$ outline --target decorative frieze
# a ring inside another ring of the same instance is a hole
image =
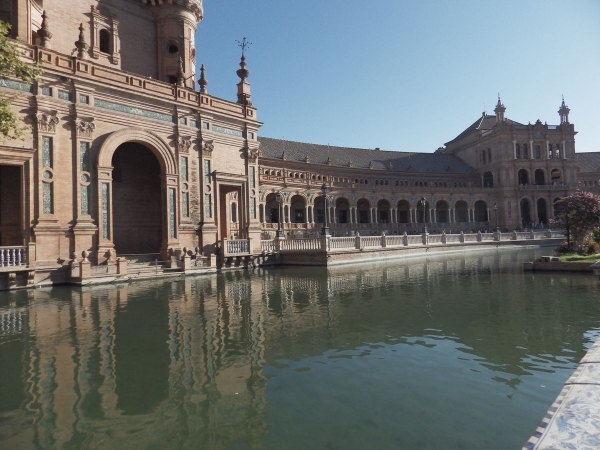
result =
[[[75,124],[77,132],[77,137],[83,137],[92,138],[93,131],[94,131],[96,126],[93,122],[93,118],[85,120],[81,119],[76,119]]]
[[[211,157],[214,149],[214,145],[212,140],[207,140],[202,142],[202,151],[203,157]]]
[[[192,144],[192,140],[191,137],[188,137],[178,136],[177,140],[177,144],[179,152],[182,153],[189,153]]]
[[[212,131],[217,133],[224,134],[236,137],[243,137],[243,133],[241,131],[223,127],[215,125],[212,126]]]
[[[47,132],[51,133],[55,133],[56,129],[56,125],[59,123],[59,119],[56,115],[56,110],[51,112],[37,112],[35,115],[37,126],[39,131]]]
[[[98,99],[94,99],[94,106],[99,108],[106,109],[128,114],[135,115],[157,120],[173,123],[173,116],[157,112],[129,106],[111,102],[104,100]]]

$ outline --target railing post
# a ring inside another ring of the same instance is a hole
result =
[[[441,235],[441,242],[442,244],[446,244],[447,242],[447,238],[444,230]]]
[[[329,240],[330,236],[328,235],[320,235],[320,250],[326,252],[329,250]]]
[[[88,259],[89,254],[87,251],[83,251],[82,254],[83,259],[79,262],[80,268],[80,279],[86,279],[91,277],[91,264],[89,260]]]
[[[117,274],[124,275],[128,274],[128,261],[126,258],[122,257],[118,257],[117,260]]]
[[[517,234],[516,230],[513,230],[512,236],[512,240],[517,240]]]
[[[531,230],[530,233],[529,238],[533,240],[534,238],[535,240],[535,235],[533,230]]]
[[[482,235],[480,229],[477,234],[477,242],[482,242]]]
[[[36,245],[34,242],[30,242],[27,247],[27,266],[29,267],[33,267],[31,266],[35,265],[36,259]]]
[[[494,241],[500,241],[501,239],[501,234],[500,232],[496,230],[494,233]]]
[[[465,241],[465,236],[463,231],[461,229],[459,237],[459,241],[460,243],[464,243]]]
[[[383,232],[381,238],[381,246],[382,248],[386,248],[387,246],[387,238],[385,232]]]
[[[422,232],[422,241],[423,245],[428,245],[428,240],[429,234],[428,232],[424,232],[423,234]]]
[[[546,233],[546,237],[548,238],[552,238],[552,233],[550,229],[547,229]]]
[[[403,244],[404,246],[408,246],[408,236],[406,232],[407,231],[404,231],[403,238]]]

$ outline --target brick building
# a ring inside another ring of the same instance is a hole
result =
[[[471,126],[434,153],[412,153],[333,147],[257,137],[261,124],[251,100],[249,73],[242,51],[236,100],[230,101],[209,95],[204,70],[196,73],[195,31],[203,16],[202,0],[7,0],[0,5],[0,18],[12,24],[12,37],[18,41],[27,62],[41,61],[45,72],[34,86],[14,80],[0,80],[0,95],[16,95],[13,108],[32,131],[25,140],[0,142],[0,247],[25,246],[36,278],[49,277],[85,251],[93,264],[113,264],[119,255],[152,255],[164,261],[185,247],[209,255],[225,240],[244,240],[247,254],[261,253],[261,239],[269,238],[280,225],[286,235],[299,237],[317,233],[326,214],[334,235],[418,232],[425,220],[433,231],[455,231],[499,227],[509,229],[545,224],[552,218],[552,202],[577,188],[580,176],[595,186],[600,154],[591,154],[578,166],[574,127],[568,120],[569,110],[563,102],[559,110],[559,125],[520,124],[505,117],[505,108],[499,98],[494,115],[483,114]],[[320,192],[325,183],[330,197],[326,206]]]

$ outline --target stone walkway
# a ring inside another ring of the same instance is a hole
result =
[[[600,450],[600,337],[583,358],[573,375],[568,379],[559,395],[534,433],[522,450]]]

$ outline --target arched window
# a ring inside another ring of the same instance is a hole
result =
[[[528,157],[528,148],[527,144],[523,144],[523,158],[527,159]]]
[[[553,151],[552,144],[549,143],[548,146],[548,159],[553,159],[554,156]]]
[[[99,33],[99,48],[100,52],[105,53],[110,53],[110,32],[106,29],[102,29]]]

